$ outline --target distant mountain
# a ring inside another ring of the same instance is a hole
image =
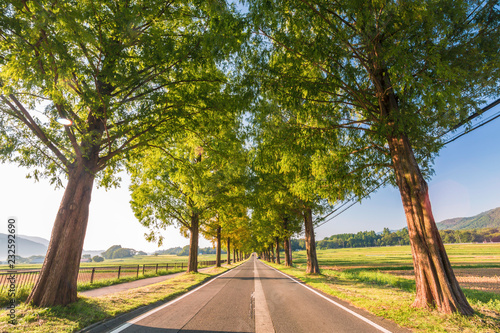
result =
[[[23,235],[19,235],[19,237],[44,245],[45,245],[47,248],[49,244],[49,240],[45,239],[41,237],[31,236]]]
[[[24,258],[27,258],[31,256],[45,256],[49,245],[49,240],[41,237],[22,235],[16,235],[16,254]],[[0,233],[0,260],[5,261],[8,255],[7,250],[7,234]],[[105,250],[99,250],[95,251],[91,250],[83,250],[82,254],[90,254],[92,257],[96,255],[100,255]]]
[[[16,252],[15,254],[25,258],[36,255],[40,255],[45,256],[48,247],[41,243],[28,239],[29,238],[33,239],[38,237],[29,237],[18,235],[15,240],[16,240],[15,244]],[[7,241],[7,234],[0,233],[0,260],[6,260],[8,254]],[[39,239],[44,240],[43,237]]]
[[[457,230],[470,229],[493,228],[500,228],[500,207],[494,209],[484,212],[472,217],[460,217],[445,220],[436,224],[439,230]]]

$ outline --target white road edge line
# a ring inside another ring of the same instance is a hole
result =
[[[147,317],[171,305],[193,293],[206,286],[217,279],[227,274],[233,270],[231,269],[226,272],[212,279],[208,282],[183,295],[171,301],[153,309],[140,316],[137,317],[119,326],[109,333],[118,333]]]
[[[392,333],[392,332],[377,324],[373,322],[359,314],[355,312],[336,302],[325,296],[308,286],[291,277],[284,273],[278,270],[273,267],[266,265],[267,266],[271,268],[290,279],[296,283],[311,291],[321,297],[335,305],[351,314],[384,333]]]
[[[254,259],[254,284],[255,292],[254,290],[255,302],[255,333],[273,333],[275,332],[274,328],[265,296],[262,285],[259,275],[257,265],[257,261],[258,260]]]

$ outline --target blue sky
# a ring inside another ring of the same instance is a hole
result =
[[[429,192],[434,216],[437,222],[450,218],[472,216],[493,208],[500,207],[500,119],[497,119],[475,130],[450,143],[441,150],[434,164],[435,174],[429,182]],[[400,229],[406,226],[406,221],[398,188],[387,187],[372,194],[370,198],[366,199],[316,230],[318,240],[336,233],[347,233],[368,230],[380,231],[385,227],[392,229]],[[500,111],[498,106],[485,114],[486,117]]]
[[[429,184],[431,201],[436,222],[449,218],[471,216],[500,206],[500,118],[490,123],[464,136],[444,147],[435,161],[435,174]],[[55,190],[44,180],[38,183],[25,178],[26,170],[13,165],[0,165],[0,218],[6,222],[8,216],[15,216],[19,219],[18,234],[43,237],[49,239],[54,219],[63,193],[62,190]],[[150,252],[157,249],[156,245],[145,241],[143,234],[148,231],[137,222],[129,206],[128,182],[125,175],[121,188],[107,191],[103,189],[94,189],[91,202],[89,222],[84,250],[102,250],[116,244]],[[316,236],[318,240],[336,233],[353,233],[366,230],[382,231],[385,226],[391,229],[400,229],[407,226],[398,189],[387,187],[378,191],[363,201],[316,230]],[[162,248],[187,245],[189,240],[181,236],[179,230],[172,227],[165,232],[166,239]],[[201,240],[200,247],[210,246],[210,242]],[[487,112],[491,114],[500,111],[500,106]],[[0,231],[6,233],[8,223],[3,223],[5,229]]]

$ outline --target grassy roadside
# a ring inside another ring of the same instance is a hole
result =
[[[137,277],[136,276],[122,277],[119,279],[115,278],[98,280],[93,283],[78,283],[77,288],[78,292],[96,289],[113,285],[120,284],[153,277],[175,274],[176,273],[185,272],[186,269],[179,268],[166,271],[161,271],[157,273],[147,273],[143,275],[142,274]],[[16,298],[18,302],[24,302],[28,297],[31,291],[32,287],[24,287],[16,289]],[[5,288],[0,294],[0,307],[4,308],[9,305],[10,299],[8,295],[8,292]]]
[[[472,306],[478,312],[473,317],[469,318],[457,315],[443,315],[433,310],[413,309],[411,305],[415,296],[415,282],[375,271],[352,270],[354,271],[321,270],[322,274],[316,275],[307,275],[303,266],[289,268],[284,266],[265,262],[267,264],[295,277],[309,285],[328,294],[350,302],[356,307],[365,309],[378,316],[394,321],[399,325],[410,329],[416,332],[482,332],[487,333],[500,332],[500,295],[491,293],[465,289],[464,292]]]
[[[6,309],[0,316],[0,332],[74,332],[95,323],[133,310],[146,305],[161,301],[168,301],[190,290],[214,276],[222,273],[242,263],[242,262],[220,268],[212,268],[202,273],[186,274],[155,284],[106,296],[95,298],[80,296],[78,301],[65,307],[59,306],[44,308],[39,308],[24,304],[18,306],[15,313],[18,323],[14,325],[8,323],[9,318]]]

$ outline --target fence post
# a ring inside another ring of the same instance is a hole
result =
[[[116,278],[120,279],[121,267],[120,265],[118,268],[118,277]]]
[[[93,267],[92,270],[90,282],[92,285],[93,282],[95,270],[95,267]]]
[[[168,262],[166,265],[166,269],[168,272]]]
[[[137,273],[136,277],[138,278],[140,265],[137,265]]]
[[[156,264],[156,274],[158,274],[158,264]]]
[[[145,274],[145,264],[143,264],[143,270],[142,273],[144,277]]]
[[[181,269],[185,268],[184,267],[183,264],[184,264],[182,261],[181,265]]]

